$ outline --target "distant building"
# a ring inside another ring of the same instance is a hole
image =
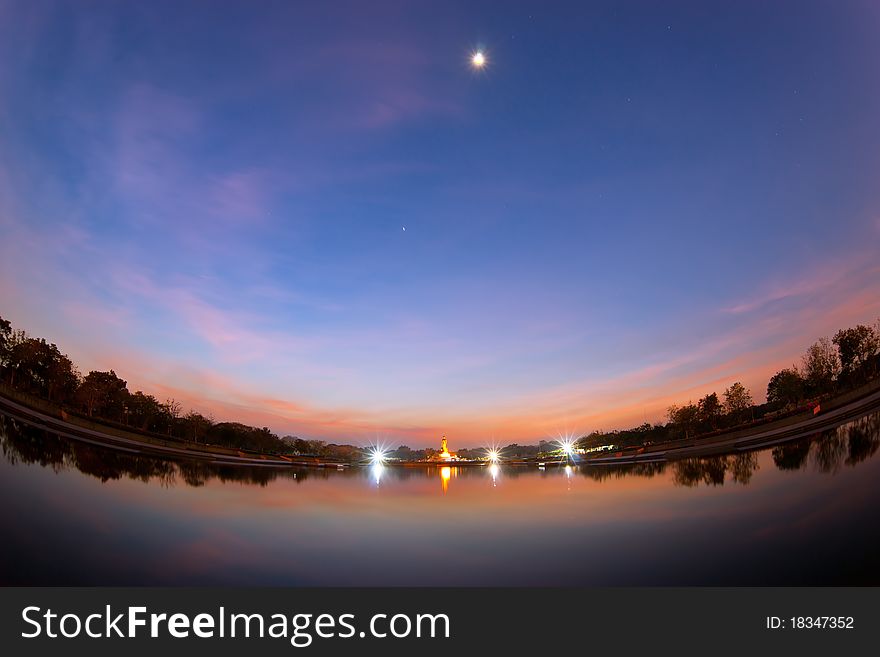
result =
[[[441,444],[440,453],[437,457],[438,459],[446,461],[456,460],[458,456],[454,453],[451,453],[448,449],[448,444],[447,439],[444,434],[441,440]]]

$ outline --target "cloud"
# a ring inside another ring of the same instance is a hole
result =
[[[113,181],[114,190],[125,206],[127,221],[139,222],[174,233],[178,239],[203,246],[222,244],[220,237],[224,230],[253,229],[268,222],[280,178],[272,171],[254,166],[228,168],[218,164],[209,164],[198,154],[217,134],[199,105],[189,99],[147,83],[132,83],[122,96],[115,118],[114,139],[105,152],[96,154],[96,161],[106,163],[106,168],[99,175]]]
[[[769,306],[785,301],[802,301],[809,297],[825,294],[829,291],[841,286],[852,285],[854,276],[868,281],[875,279],[880,271],[880,265],[876,264],[876,253],[872,251],[850,253],[846,258],[830,262],[820,263],[803,274],[797,279],[769,285],[752,296],[741,300],[730,306],[722,308],[721,312],[734,315],[748,314],[764,310]]]

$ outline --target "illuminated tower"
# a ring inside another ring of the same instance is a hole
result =
[[[439,457],[442,460],[448,461],[454,459],[455,454],[449,452],[448,447],[447,440],[444,435],[441,440],[441,448],[440,452]]]

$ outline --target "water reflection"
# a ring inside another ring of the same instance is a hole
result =
[[[802,470],[812,466],[819,472],[831,474],[838,472],[843,466],[853,466],[868,459],[880,449],[880,414],[874,413],[835,428],[776,446],[772,450],[772,461],[780,471]],[[600,481],[613,478],[634,477],[652,477],[662,474],[671,468],[673,484],[691,488],[702,484],[708,486],[722,486],[727,481],[748,486],[759,467],[758,452],[742,452],[736,454],[719,456],[688,458],[668,463],[646,463],[603,466],[583,466],[577,469],[584,475]]]
[[[173,461],[120,451],[111,450],[63,438],[56,434],[21,423],[8,416],[0,414],[0,448],[10,464],[35,464],[51,468],[56,472],[75,470],[98,479],[104,483],[125,478],[167,486],[180,482],[193,487],[201,487],[214,478],[222,482],[237,482],[265,486],[277,478],[293,479],[299,484],[311,477],[327,477],[328,471],[303,468],[286,468],[244,467],[233,465],[221,465],[200,461]]]
[[[9,464],[36,464],[59,472],[72,469],[105,482],[126,478],[168,486],[179,483],[198,488],[215,479],[221,482],[239,482],[263,487],[278,479],[293,479],[297,484],[313,479],[325,480],[334,477],[366,477],[375,488],[388,478],[403,482],[413,477],[439,478],[441,493],[448,494],[452,479],[463,477],[489,477],[494,488],[502,475],[512,479],[537,472],[542,477],[562,476],[569,482],[578,475],[598,482],[628,478],[649,479],[669,473],[673,484],[680,487],[721,486],[728,482],[747,486],[760,467],[757,452],[743,452],[729,455],[689,458],[671,462],[597,465],[582,464],[509,466],[492,463],[482,467],[426,466],[396,467],[377,462],[367,467],[344,470],[292,467],[281,468],[222,465],[199,461],[172,461],[131,453],[110,450],[66,439],[50,432],[26,425],[0,413],[0,447]],[[772,448],[772,462],[779,471],[793,471],[812,467],[819,472],[832,474],[844,467],[852,467],[872,457],[880,448],[880,414],[872,414],[836,428]]]
[[[743,453],[727,456],[682,459],[673,463],[673,480],[676,485],[690,487],[697,486],[701,483],[706,485],[717,486],[723,485],[728,474],[733,482],[745,485],[750,482],[754,473],[759,467],[756,453]]]
[[[478,467],[381,464],[344,469],[246,467],[159,459],[90,446],[22,425],[0,414],[0,498],[0,526],[11,528],[0,542],[0,583],[42,584],[409,585],[741,585],[880,584],[875,564],[880,538],[880,506],[875,483],[880,475],[880,415],[870,416],[809,438],[764,450],[663,463],[596,465],[546,462],[545,467],[490,464]]]
[[[445,466],[440,469],[440,475],[442,491],[445,495],[448,490],[449,481],[452,475],[452,470],[449,466]]]
[[[488,472],[491,477],[493,487],[497,487],[498,478],[500,474],[500,467],[497,463],[493,462],[488,467]]]
[[[837,473],[843,465],[854,466],[866,460],[875,454],[880,446],[880,414],[868,415],[836,428],[811,437],[777,446],[772,451],[773,461],[780,470],[797,470],[808,467],[811,462],[817,471],[827,473]]]

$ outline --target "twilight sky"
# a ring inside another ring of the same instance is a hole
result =
[[[536,439],[658,420],[666,407],[743,380],[762,401],[769,374],[795,361],[812,340],[880,314],[880,11],[877,2],[267,2],[0,2],[0,315],[69,352],[83,371],[114,368],[133,388],[180,399],[188,407],[306,437],[432,445],[442,431],[457,445]],[[488,54],[485,71],[472,71],[468,55],[479,47]]]

